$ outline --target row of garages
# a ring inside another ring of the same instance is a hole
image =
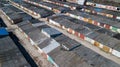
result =
[[[119,65],[103,57],[91,50],[85,47],[78,43],[74,40],[64,35],[60,32],[59,31],[57,32],[52,28],[49,27],[49,26],[42,24],[45,22],[39,21],[37,22],[32,20],[36,20],[31,17],[31,16],[23,14],[26,16],[21,15],[22,13],[18,11],[12,11],[16,8],[10,7],[6,7],[8,8],[7,12],[3,7],[3,10],[10,19],[21,28],[26,35],[27,33],[28,39],[29,39],[36,43],[42,50],[53,58],[53,60],[50,60],[51,59],[50,57],[48,58],[47,59],[52,62],[54,60],[60,67],[74,67],[71,65],[74,65],[73,62],[75,63],[76,67],[82,66],[85,67],[99,67],[97,66],[104,67],[108,66],[115,67],[119,67]],[[120,56],[117,54],[113,52],[115,51],[110,48],[112,48],[118,51],[119,51],[119,47],[118,49],[119,43],[119,39],[115,38],[112,37],[118,33],[114,32],[111,32],[110,30],[103,28],[100,25],[99,27],[94,25],[90,23],[86,23],[86,19],[85,21],[79,20],[76,18],[72,16],[62,15],[52,16],[50,16],[54,14],[54,12],[42,7],[37,7],[33,5],[27,4],[29,3],[21,2],[23,3],[18,3],[23,6],[22,7],[18,5],[18,7],[23,8],[24,10],[28,10],[28,12],[34,13],[35,12],[35,14],[39,14],[42,18],[47,17],[47,18],[49,22],[50,23],[58,27],[67,31],[72,34],[73,34],[81,39],[85,40],[91,43],[95,46],[98,47],[104,51],[110,53],[108,52],[112,52],[113,55]],[[77,11],[70,11],[70,9],[68,13],[79,13],[76,15],[80,15],[84,17],[91,18],[95,18],[94,20],[98,20],[95,17],[97,16],[92,16],[88,14]],[[34,27],[35,23],[40,24],[40,26]],[[107,23],[109,19],[105,18],[106,21]],[[50,7],[58,9],[57,8],[53,6]],[[43,5],[49,6],[48,5],[44,3]],[[70,50],[68,51],[63,51],[65,50]],[[47,56],[45,55],[43,54],[43,56]],[[62,11],[61,8],[60,11]],[[91,19],[90,22],[92,22]],[[8,12],[11,11],[10,13]],[[33,12],[30,11],[35,11]],[[17,17],[12,17],[15,16]],[[89,21],[88,19],[87,22]],[[52,47],[54,48],[49,48]],[[72,51],[74,52],[69,52]],[[14,19],[18,19],[16,20]],[[81,61],[81,65],[80,63]],[[24,8],[25,6],[25,9]],[[51,17],[48,17],[49,16]],[[25,18],[27,19],[24,19]],[[19,22],[18,20],[19,19]],[[32,21],[34,22],[31,22]],[[108,29],[108,26],[107,27]],[[77,60],[78,59],[80,60]],[[66,62],[63,62],[64,61]],[[107,61],[109,62],[106,62]]]

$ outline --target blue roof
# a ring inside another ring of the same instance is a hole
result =
[[[101,12],[103,10],[100,8],[95,8],[94,10],[98,12]]]
[[[43,31],[44,31],[51,35],[60,34],[62,33],[57,30],[53,28],[44,28]]]
[[[0,36],[8,35],[9,34],[5,28],[0,28]]]

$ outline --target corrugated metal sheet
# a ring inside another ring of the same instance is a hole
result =
[[[22,21],[22,16],[18,13],[16,11],[13,7],[10,6],[8,7],[9,6],[2,8],[3,12],[5,12],[7,16],[9,16],[10,19],[14,21],[14,23],[18,23]]]
[[[45,22],[37,20],[38,19],[31,19],[30,21],[32,24],[32,26],[37,27],[43,26],[46,25]]]
[[[51,37],[53,38],[58,36],[62,34],[62,33],[58,31],[53,28],[46,28],[42,29],[42,34],[43,32],[46,36]]]
[[[52,12],[52,11],[45,9],[41,7],[36,7],[32,5],[25,3],[20,5],[22,5],[22,6],[27,8],[35,12],[36,12],[41,15],[42,19],[44,17],[50,16],[55,13]],[[25,7],[25,5],[26,5],[26,6]],[[29,5],[30,5],[30,6],[29,7]]]
[[[68,19],[70,21],[76,24],[77,24],[81,25],[75,30],[79,31],[77,30],[83,28],[83,26],[87,29],[91,31],[97,30],[101,28],[100,27],[93,25],[89,23],[84,22],[74,18],[66,16],[58,16],[62,18],[63,17],[65,18],[63,19]],[[100,33],[102,33],[101,31]]]
[[[105,40],[108,40],[113,41],[111,40],[115,41],[119,41],[118,40],[113,38],[114,37],[110,37],[113,35],[109,36],[108,37],[108,33],[107,35],[103,32],[102,31],[100,32],[93,31],[94,29],[97,30],[96,28],[98,28],[98,30],[102,28],[98,27],[95,27],[97,26],[93,27],[89,26],[89,24],[84,26],[80,26],[77,22],[77,25],[75,26],[79,25],[79,27],[73,27],[73,28],[69,26],[68,28],[67,26],[69,25],[62,24],[60,25],[65,25],[63,26],[67,28],[67,29],[68,32],[78,37],[79,37],[84,40],[84,39],[90,42],[92,40],[92,42],[91,43],[95,45],[93,46],[96,46],[103,50],[103,51],[108,52],[110,53],[112,48],[113,50],[114,48],[112,47],[117,46],[118,46],[118,44],[114,45],[116,44],[110,44]],[[52,20],[56,22],[57,23],[65,23],[65,21],[58,21],[58,19],[61,20],[59,19],[64,20],[66,19],[68,21],[66,17],[64,18],[63,16],[61,19],[61,16],[56,16],[52,17]],[[91,39],[86,39],[86,37],[91,38]],[[73,26],[73,24],[69,24],[72,26]],[[115,49],[118,50],[119,52],[119,49]],[[75,22],[70,22],[73,23]],[[94,26],[93,24],[92,26]],[[65,30],[66,30],[65,28],[64,31]],[[79,35],[78,33],[79,31]],[[69,19],[70,21],[70,18]]]
[[[64,49],[68,50],[72,50],[81,45],[77,42],[75,40],[71,39],[63,34],[59,36],[54,39],[59,43],[60,43],[60,44]]]
[[[70,9],[66,7],[62,7],[58,5],[46,2],[42,2],[38,3],[41,4],[55,9],[59,10],[61,12],[66,12],[70,10]]]
[[[2,9],[6,14],[10,14],[14,12],[13,10],[7,7],[3,7]]]
[[[9,36],[6,36],[8,37],[0,38],[0,46],[1,44],[0,49],[0,61],[1,67],[15,67],[26,66],[30,67],[30,65],[26,60],[19,50],[15,44]]]
[[[94,15],[90,14],[88,14],[78,11],[74,10],[76,11],[71,11],[69,12],[78,16],[81,16],[85,18],[91,18],[91,19],[101,23],[108,24],[114,26],[114,25],[120,23],[116,21],[113,21],[105,17],[103,19],[103,16]],[[116,27],[118,27],[117,25]]]
[[[66,1],[74,3],[77,3],[77,0],[66,0]]]
[[[49,26],[47,25],[42,25],[38,27],[37,27],[40,31],[44,28],[49,28]]]
[[[40,42],[38,46],[41,48],[43,48],[49,45],[52,40],[53,39],[49,38],[43,34],[42,35],[46,37],[44,38],[43,36],[41,39],[41,44]]]
[[[56,0],[50,0],[53,2],[64,4],[72,6],[80,6],[78,4],[70,2],[63,2]]]
[[[8,5],[10,6],[6,6],[16,12],[22,12],[22,11],[18,9],[11,5]]]
[[[60,46],[60,44],[54,40],[51,40],[50,45],[49,43],[46,47],[42,48],[43,51],[47,53],[49,53],[55,49],[56,48]]]
[[[120,13],[118,12],[117,11],[117,15],[115,11],[113,11],[105,9],[94,7],[88,6],[84,8],[87,8],[85,9],[93,10],[97,12],[106,13],[107,14],[111,14],[116,16],[120,16]],[[100,11],[99,11],[95,9],[100,9]]]
[[[99,35],[99,36],[95,38],[95,40],[111,48],[115,49],[119,51],[119,48],[116,47],[119,46],[119,42],[120,44],[119,40],[118,40],[114,38],[112,38],[108,36],[107,37],[104,35]]]
[[[40,30],[35,27],[33,27],[31,23],[28,21],[24,21],[20,23],[18,23],[18,26],[31,38],[34,42],[38,44],[42,42],[40,41],[45,38],[46,39],[45,35],[42,35]]]
[[[61,67],[75,67],[73,66],[77,67],[81,67],[79,66],[86,67],[93,67],[86,62],[82,60],[82,58],[77,55],[71,51],[72,52],[65,51],[60,48],[62,47],[59,47],[57,48],[53,51],[48,54],[55,60],[55,62]],[[58,60],[59,60],[59,61],[58,62]],[[64,62],[63,63],[63,61],[64,61]]]
[[[107,35],[112,36],[116,35],[118,33],[115,33],[103,28],[100,29],[95,31],[98,31],[96,32],[102,33]]]
[[[114,62],[105,58],[102,56],[101,56],[98,54],[94,52],[88,48],[84,47],[85,46],[81,46],[77,48],[74,50],[75,53],[79,55],[79,57],[83,57],[81,58],[88,63],[90,65],[94,67],[107,67],[105,66],[114,67],[112,66],[116,67],[119,67],[119,64],[117,64]]]
[[[100,27],[90,24],[87,24],[84,26],[92,30],[96,30],[100,29]]]
[[[0,43],[1,45],[0,50],[1,48],[0,53],[8,51],[12,49],[12,48],[16,48],[15,44],[14,43],[8,35],[7,37],[1,38],[0,39]]]
[[[29,21],[24,21],[17,24],[24,32],[25,30],[25,33],[29,33],[31,31],[36,29],[36,27],[35,29]]]
[[[4,7],[4,6],[1,2],[0,4],[0,8]]]
[[[77,3],[81,5],[84,5],[86,1],[87,0],[77,0]]]
[[[25,13],[20,13],[21,17],[22,15],[23,21],[27,20],[31,20],[32,21],[31,19],[33,18],[29,15]]]
[[[120,41],[120,34],[117,34],[113,35],[113,37],[119,39]]]
[[[108,19],[106,20],[106,19],[101,17],[101,19],[100,19],[100,17],[96,17],[96,16],[90,15],[90,17],[87,16],[88,14],[85,13],[86,14],[82,13],[82,12],[74,11],[74,12],[67,13],[67,15],[68,15],[75,18],[87,22],[87,23],[91,23],[91,22],[89,22],[89,20],[92,20],[92,23],[93,25],[96,25],[100,27],[104,27],[104,28],[108,29],[114,32],[116,32],[119,33],[119,23],[117,21],[114,22],[114,21],[112,21]],[[89,18],[92,18],[92,19],[89,19]],[[97,21],[97,24],[96,24]],[[86,18],[86,17],[88,17]],[[101,20],[103,20],[101,21]],[[76,12],[77,12],[77,13]],[[80,14],[81,14],[81,15]]]
[[[31,19],[30,21],[32,24],[41,23],[44,21],[40,21],[36,19]]]
[[[21,22],[22,22],[22,16],[20,14],[16,13],[11,13],[13,14],[7,14],[10,18],[10,19],[14,21],[15,24]]]
[[[81,29],[79,28],[74,30],[76,31],[85,35],[86,35],[92,32],[92,31],[84,27]]]
[[[106,1],[102,0],[102,1],[97,0],[93,0],[92,2],[101,4],[114,6],[119,6],[120,1],[118,0],[104,0]]]
[[[43,1],[41,0],[34,0],[35,1],[33,2],[38,2],[36,3]],[[28,1],[34,1],[32,0],[30,0]]]
[[[74,23],[66,19],[64,19],[61,17],[58,16],[56,17],[49,18],[57,22],[62,25],[63,25],[67,28],[70,28],[75,29],[79,27],[80,25]],[[64,16],[63,15],[63,17],[64,17]],[[62,20],[62,21],[61,22],[61,20]]]

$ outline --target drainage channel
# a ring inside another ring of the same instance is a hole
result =
[[[0,27],[7,27],[1,18],[0,19]]]

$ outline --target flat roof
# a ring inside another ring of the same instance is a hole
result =
[[[15,44],[9,36],[5,36],[7,37],[0,38],[0,63],[1,67],[23,67],[28,66],[26,67],[31,67],[29,63],[28,63],[24,57]]]

